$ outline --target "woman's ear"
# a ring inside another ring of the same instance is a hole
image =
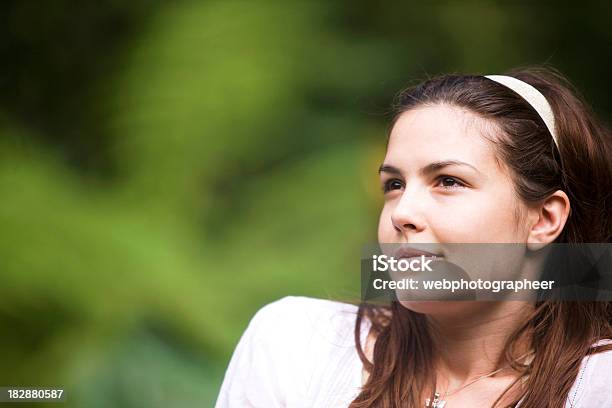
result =
[[[533,209],[532,217],[533,221],[528,234],[527,245],[529,250],[539,250],[556,239],[562,231],[565,225],[570,212],[570,202],[566,193],[559,189],[547,198],[537,207]]]

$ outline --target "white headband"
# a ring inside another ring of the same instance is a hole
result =
[[[485,77],[505,86],[518,94],[534,108],[542,119],[549,131],[558,150],[559,148],[556,131],[555,130],[555,120],[552,108],[542,93],[530,84],[513,77],[502,75],[487,75]]]

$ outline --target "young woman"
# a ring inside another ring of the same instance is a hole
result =
[[[393,301],[390,306],[359,305],[300,297],[287,297],[263,307],[250,322],[231,359],[217,403],[217,408],[232,407],[436,407],[440,408],[471,407],[612,407],[612,396],[606,374],[612,370],[612,303],[599,301],[552,301],[443,302]],[[610,139],[567,81],[549,69],[515,70],[503,76],[447,75],[427,81],[400,94],[380,176],[385,199],[380,218],[378,236],[379,243],[521,243],[538,248],[553,243],[579,243],[610,242],[612,235],[612,176]]]

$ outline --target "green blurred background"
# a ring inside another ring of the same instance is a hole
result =
[[[350,300],[359,298],[359,255],[363,244],[376,240],[377,212],[381,201],[376,172],[384,151],[389,105],[397,91],[414,82],[442,72],[499,73],[516,66],[549,63],[568,75],[604,119],[612,112],[609,73],[612,69],[611,9],[599,2],[582,1],[579,6],[529,2],[431,2],[307,1],[251,2],[219,1],[4,1],[0,6],[0,265],[1,385],[55,385],[67,389],[66,407],[212,407],[231,353],[252,314],[261,306],[288,294]]]

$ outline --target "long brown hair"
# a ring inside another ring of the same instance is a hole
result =
[[[529,68],[511,71],[507,74],[530,84],[539,90],[549,102],[555,115],[558,150],[542,119],[525,100],[508,88],[482,76],[470,75],[447,75],[428,80],[399,94],[395,106],[393,124],[402,113],[420,106],[445,104],[465,109],[493,123],[498,131],[493,141],[503,164],[510,170],[518,197],[527,204],[537,203],[559,189],[564,191],[570,199],[571,211],[563,231],[555,241],[561,243],[612,242],[612,174],[610,137],[602,125],[596,121],[590,109],[567,80],[555,70],[548,68]],[[582,359],[587,355],[611,349],[612,346],[591,347],[599,339],[612,338],[612,302],[545,301],[537,302],[529,318],[509,336],[503,352],[505,361],[521,373],[524,384],[520,394],[508,406],[513,407],[522,399],[521,408],[563,407],[579,372]],[[435,351],[425,316],[405,308],[395,301],[389,306],[361,303],[355,325],[355,339],[358,353],[369,376],[360,393],[349,408],[386,408],[399,407],[422,408],[422,390],[436,388],[432,364]],[[368,319],[376,339],[371,363],[366,357],[360,342],[361,329],[364,319]],[[535,356],[529,364],[518,363],[515,352],[518,342],[527,337]],[[498,406],[503,394],[493,405]]]

